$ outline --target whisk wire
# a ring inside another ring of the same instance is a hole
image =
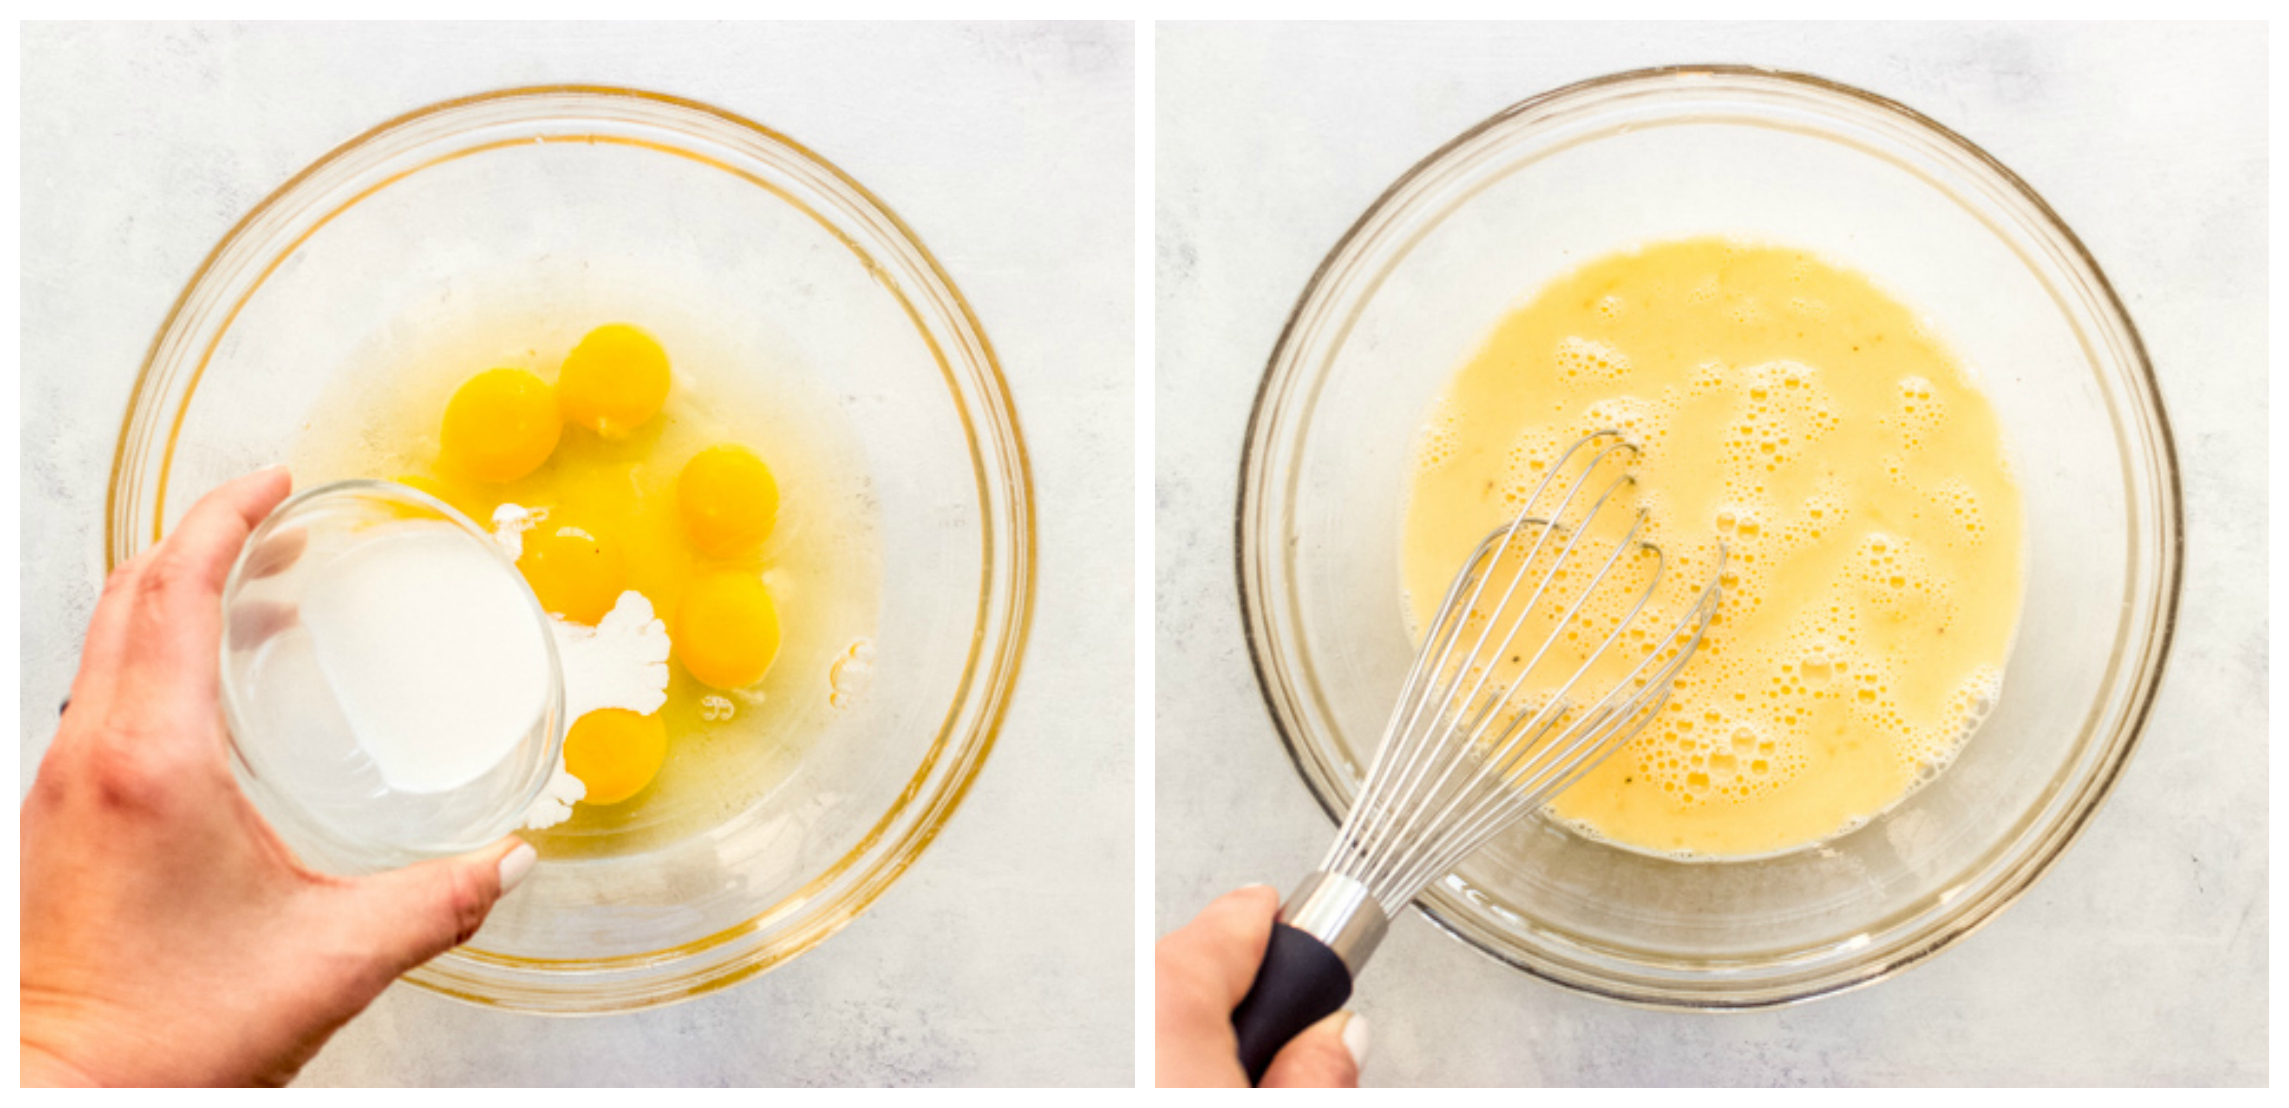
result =
[[[1422,681],[1444,672],[1466,624],[1466,614],[1477,610],[1493,568],[1520,528],[1534,517],[1534,509],[1568,460],[1583,446],[1609,432],[1601,432],[1577,441],[1550,468],[1495,542],[1493,536],[1481,543],[1467,570],[1451,584],[1432,629],[1436,644],[1419,650],[1399,704],[1414,704],[1413,713],[1393,712],[1368,776],[1370,791],[1389,776],[1376,772],[1394,749],[1404,751],[1428,701],[1420,696]],[[1573,482],[1550,517],[1554,521],[1569,505],[1601,461],[1623,447],[1619,445],[1602,450]],[[1550,527],[1542,527],[1521,567],[1532,565],[1549,536]],[[1478,656],[1493,625],[1490,617],[1468,656]],[[1458,607],[1454,602],[1465,583],[1472,585],[1469,599]],[[1530,610],[1549,580],[1546,574],[1533,600],[1523,607]],[[1523,573],[1512,578],[1504,604],[1523,577]]]
[[[1427,727],[1417,728],[1432,701],[1424,695],[1424,681],[1437,681],[1446,672],[1472,611],[1477,611],[1494,570],[1520,530],[1538,517],[1535,513],[1550,485],[1584,446],[1608,436],[1618,441],[1598,451],[1547,516],[1493,614],[1503,611],[1548,541],[1554,527],[1601,464],[1620,450],[1635,450],[1614,432],[1602,431],[1577,440],[1551,466],[1507,526],[1481,543],[1464,572],[1451,584],[1432,628],[1432,638],[1419,653],[1368,773],[1368,787],[1353,812],[1380,813],[1416,793],[1421,784],[1418,777],[1428,763],[1420,754],[1440,732],[1439,723],[1451,713],[1453,687],[1439,700]],[[1386,869],[1384,851],[1394,837],[1360,843],[1355,820],[1347,818],[1324,868],[1349,860],[1363,874]],[[1567,548],[1552,561],[1506,637],[1504,650],[1585,530],[1577,530]],[[1466,657],[1481,657],[1497,616],[1490,613]],[[1585,515],[1585,523],[1615,490],[1610,484]],[[1466,584],[1470,585],[1470,598],[1459,606],[1455,602]],[[1464,702],[1474,699],[1484,686],[1484,674]],[[1396,774],[1388,767],[1405,767]]]
[[[1490,741],[1486,732],[1497,705],[1506,710],[1560,636],[1553,632],[1497,696],[1489,697],[1475,727],[1463,731],[1462,748],[1483,756],[1442,760],[1438,779],[1412,793],[1413,801],[1400,807],[1405,816],[1384,842],[1387,852],[1416,839],[1430,828],[1449,826],[1457,806],[1477,796],[1482,785],[1506,772],[1504,753],[1521,755],[1539,744],[1514,744],[1505,740],[1518,729],[1523,710],[1511,713],[1510,720]],[[1559,630],[1570,624],[1632,546],[1644,522],[1641,513],[1556,624]],[[1595,665],[1600,653],[1592,653],[1560,686],[1546,694],[1525,727],[1553,726],[1563,721],[1570,708],[1565,698]],[[1533,612],[1530,605],[1520,609],[1493,660],[1465,668],[1478,674],[1463,702],[1476,700],[1495,668]],[[1587,535],[1587,527],[1578,528],[1545,577],[1551,576]],[[1594,513],[1623,481],[1611,483],[1590,510]],[[1444,715],[1456,696],[1451,685],[1440,707]],[[1464,781],[1450,788],[1450,783],[1458,772],[1468,773]],[[1483,757],[1485,751],[1495,751],[1496,757]],[[1376,864],[1378,876],[1387,867]],[[1532,603],[1539,603],[1540,590]]]
[[[1716,575],[1642,659],[1587,707],[1568,700],[1647,609],[1669,572],[1668,555],[1658,547],[1638,540],[1648,517],[1642,509],[1549,628],[1549,633],[1505,682],[1497,673],[1591,531],[1591,523],[1632,477],[1625,473],[1603,483],[1572,525],[1574,506],[1608,460],[1637,449],[1616,432],[1603,430],[1576,441],[1553,463],[1512,518],[1481,542],[1447,590],[1369,766],[1364,789],[1347,815],[1321,868],[1356,878],[1393,914],[1422,887],[1516,818],[1538,807],[1586,772],[1598,754],[1629,742],[1665,708],[1673,680],[1705,636],[1721,593]],[[1655,555],[1648,580],[1624,614],[1556,687],[1523,695],[1549,654],[1633,549]],[[1554,506],[1545,501],[1578,452],[1602,441],[1581,471],[1565,482]],[[1525,550],[1506,580],[1494,588],[1497,573],[1519,546]],[[1501,595],[1490,607],[1481,606],[1491,588]],[[1543,557],[1563,530],[1554,555]]]

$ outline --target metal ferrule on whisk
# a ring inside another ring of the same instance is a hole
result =
[[[1308,875],[1282,906],[1279,920],[1314,937],[1334,952],[1355,978],[1387,931],[1389,919],[1366,885],[1350,877],[1326,871],[1316,871]]]

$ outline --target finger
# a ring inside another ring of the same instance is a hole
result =
[[[1356,1088],[1367,1041],[1366,1019],[1348,1011],[1340,1011],[1314,1024],[1282,1048],[1264,1074],[1260,1088]]]
[[[435,860],[349,882],[343,889],[342,910],[351,913],[364,933],[366,944],[395,977],[466,941],[474,935],[498,900],[527,876],[538,858],[531,846],[513,836],[488,847],[456,857]]]
[[[211,696],[217,678],[221,591],[230,568],[254,527],[286,496],[292,482],[284,467],[272,467],[229,482],[202,496],[153,555],[138,577],[123,666],[132,669],[134,686],[165,703],[184,694]]]
[[[1229,892],[1204,908],[1194,920],[1163,938],[1156,949],[1156,958],[1180,970],[1219,1012],[1229,1013],[1247,993],[1262,962],[1278,907],[1277,893],[1268,886],[1257,885]]]
[[[291,476],[284,466],[272,466],[224,483],[203,496],[178,524],[175,532],[162,545],[165,551],[183,560],[188,580],[219,595],[229,570],[255,527],[291,492]]]
[[[126,651],[139,577],[151,557],[151,551],[147,551],[115,568],[105,579],[83,643],[80,665],[67,700],[85,705],[101,703],[114,685]]]

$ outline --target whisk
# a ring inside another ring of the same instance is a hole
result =
[[[1721,600],[1722,549],[1710,579],[1663,638],[1628,634],[1669,570],[1667,555],[1639,538],[1647,516],[1639,509],[1617,541],[1596,522],[1622,487],[1635,482],[1621,464],[1637,450],[1616,431],[1599,431],[1576,441],[1552,464],[1511,521],[1490,533],[1459,571],[1427,629],[1364,782],[1323,862],[1285,902],[1257,978],[1232,1017],[1245,1070],[1257,1082],[1285,1042],[1347,1002],[1357,976],[1395,915],[1422,889],[1514,821],[1536,810],[1641,730],[1662,708],[1678,673],[1699,646]],[[1641,576],[1645,581],[1623,615],[1611,617],[1609,603]],[[1645,654],[1628,666],[1627,650]]]

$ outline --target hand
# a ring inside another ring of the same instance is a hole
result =
[[[1279,906],[1276,892],[1267,886],[1251,886],[1226,894],[1207,906],[1192,922],[1162,938],[1156,946],[1156,1084],[1161,1087],[1248,1087],[1230,1015],[1250,989],[1263,956]],[[1355,1087],[1368,1040],[1365,1018],[1344,1010],[1315,1023],[1283,1048],[1264,1075],[1262,1087]]]
[[[24,1084],[186,1085],[288,1082],[332,1033],[406,970],[470,938],[500,894],[530,872],[533,849],[510,837],[480,852],[350,881],[305,870],[238,789],[230,767],[218,688],[221,585],[251,529],[283,499],[291,484],[284,469],[271,469],[226,484],[198,502],[167,541],[112,573],[94,613],[67,709],[21,810],[21,1078]]]

